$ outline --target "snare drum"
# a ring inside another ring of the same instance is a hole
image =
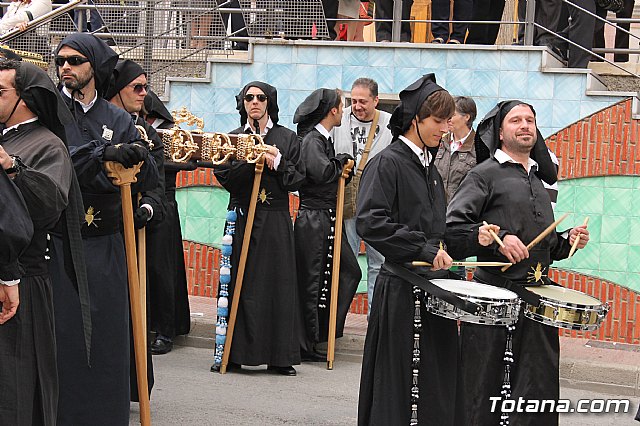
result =
[[[475,314],[466,312],[439,298],[430,294],[425,296],[426,308],[430,313],[446,318],[478,324],[493,325],[501,326],[514,324],[518,319],[520,305],[518,297],[515,293],[506,289],[480,283],[448,279],[432,279],[431,282],[444,290],[450,292],[463,299],[481,306],[481,311]]]
[[[526,303],[524,310],[524,316],[538,322],[555,327],[572,330],[591,331],[597,330],[606,316],[609,309],[608,305],[593,297],[578,291],[555,285],[544,285],[526,288],[540,297],[540,303],[539,308]]]

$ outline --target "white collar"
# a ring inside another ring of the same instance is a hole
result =
[[[330,133],[322,124],[318,123],[315,127],[315,129],[319,131],[327,140],[330,138]]]
[[[457,141],[455,141],[455,137],[453,133],[452,131],[451,133],[451,140],[459,143],[461,147],[461,145],[463,145],[473,130],[474,129],[470,129],[468,133],[464,137]]]
[[[431,159],[431,154],[427,151],[425,156],[425,150],[418,147],[412,142],[404,136],[400,135],[399,139],[407,145],[418,157],[422,165],[425,167],[430,163]]]
[[[501,164],[508,162],[512,163],[521,164],[516,161],[506,153],[500,149],[497,149],[494,154],[494,158]],[[536,161],[529,157],[527,161],[527,168],[526,166],[527,173],[530,173],[531,168],[534,166],[538,167],[538,163]]]
[[[259,136],[266,136],[268,132],[274,125],[270,117],[269,117],[265,127],[264,129],[261,129],[261,135]],[[247,131],[253,132],[253,131],[248,121],[244,126],[244,130]]]
[[[20,123],[14,125],[7,128],[3,129],[2,134],[3,135],[12,130],[16,129],[21,125],[37,121],[38,119],[37,115],[36,117],[31,118],[24,121]]]
[[[74,100],[80,104],[83,109],[85,113],[89,111],[98,99],[97,91],[96,89],[95,94],[95,95],[93,99],[90,103],[86,104],[77,99],[74,99]],[[62,91],[66,96],[72,99],[73,99],[71,93],[68,90],[66,86],[63,86]]]

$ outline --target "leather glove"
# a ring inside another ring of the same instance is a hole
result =
[[[346,153],[341,153],[336,155],[336,157],[340,163],[341,164],[341,168],[345,168],[344,167],[348,160],[350,160],[354,161],[354,165],[351,169],[345,181],[345,184],[348,184],[355,175],[356,168],[355,166],[355,162],[353,158],[350,154]]]
[[[150,214],[149,210],[145,207],[138,207],[134,214],[134,223],[135,229],[140,229],[147,225],[150,215]]]
[[[103,161],[114,161],[120,163],[126,168],[130,168],[142,161],[146,160],[148,156],[148,150],[144,147],[135,143],[131,144],[121,144],[117,146],[106,146],[103,155]]]

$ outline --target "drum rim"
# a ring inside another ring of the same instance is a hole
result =
[[[542,285],[540,286],[525,286],[525,290],[526,289],[540,298],[541,302],[545,301],[553,303],[554,305],[566,307],[570,308],[585,309],[599,309],[597,308],[604,309],[606,304],[597,298],[593,296],[583,292],[562,286],[550,285]],[[530,289],[535,288],[539,288],[544,286],[545,288],[554,287],[559,287],[566,291],[579,293],[583,295],[587,296],[599,302],[598,304],[589,305],[585,304],[581,304],[562,301],[541,295]],[[524,302],[528,305],[532,305],[526,302]]]
[[[429,280],[443,290],[447,291],[459,297],[464,296],[468,298],[472,297],[481,301],[508,302],[518,303],[516,301],[520,300],[519,296],[514,292],[506,288],[483,283],[478,282],[474,281],[463,280],[449,279],[444,279],[438,278]],[[436,284],[443,281],[457,281],[476,284],[482,286],[501,290],[512,294],[514,296],[509,299],[499,298],[493,298],[482,296],[471,296],[467,294],[460,293],[453,291]],[[428,294],[432,297],[434,295]]]
[[[533,312],[527,307],[523,312],[524,317],[536,322],[556,328],[560,328],[573,331],[594,331],[598,330],[604,320],[604,318],[597,322],[593,324],[587,324],[569,323],[571,322],[553,320],[546,316]]]

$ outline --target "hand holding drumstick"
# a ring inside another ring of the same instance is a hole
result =
[[[529,257],[528,249],[517,236],[509,234],[505,236],[504,241],[496,234],[501,230],[498,225],[489,224],[485,221],[483,221],[483,225],[479,229],[478,240],[479,244],[486,247],[494,242],[498,243],[500,247],[499,251],[512,263],[516,263],[524,259]]]
[[[483,220],[483,225],[479,229],[478,240],[479,244],[486,247],[490,245],[494,241],[499,244],[503,248],[505,248],[505,244],[503,242],[497,234],[500,230],[500,227],[497,225],[491,225],[484,221]]]
[[[569,233],[569,241],[571,245],[571,249],[567,258],[571,258],[572,256],[578,248],[581,249],[585,247],[589,240],[589,232],[587,228],[589,217],[586,217],[583,225],[576,227],[572,228]]]

